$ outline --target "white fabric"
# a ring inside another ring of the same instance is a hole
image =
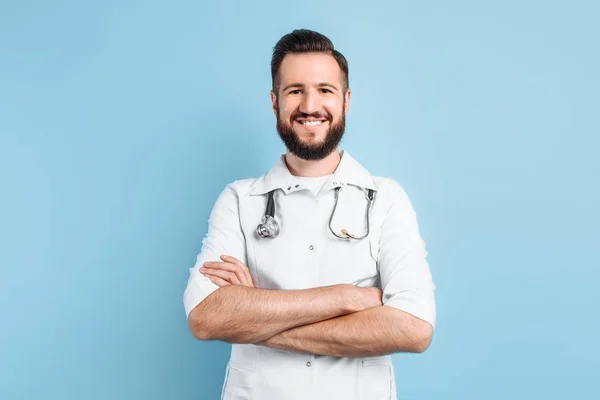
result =
[[[296,176],[295,178],[300,181],[304,188],[310,190],[316,197],[323,185],[324,185],[331,175],[324,175],[326,176],[314,177],[304,177]]]
[[[434,286],[428,265],[425,244],[419,233],[416,214],[403,188],[393,179],[373,176],[345,151],[341,151],[341,161],[334,173],[326,178],[322,188],[315,179],[316,194],[306,188],[306,181],[290,174],[283,155],[268,173],[256,179],[239,180],[227,185],[217,200],[210,216],[208,229],[195,265],[191,270],[184,297],[186,315],[218,287],[198,271],[205,261],[220,261],[220,255],[225,254],[238,258],[249,267],[255,287],[284,290],[309,288],[345,283],[382,288],[384,305],[400,309],[435,325]],[[344,358],[303,354],[247,344],[233,344],[224,385],[224,398],[272,400],[396,399],[396,391],[391,356],[363,358]],[[334,190],[340,187],[338,204],[332,226],[338,233],[343,228],[357,236],[364,235],[366,222],[365,214],[367,188],[376,190],[370,213],[370,234],[366,239],[349,241],[336,238],[331,232],[328,224],[334,204]],[[280,236],[273,239],[261,239],[255,231],[265,212],[268,191],[275,189],[276,218],[281,228]]]

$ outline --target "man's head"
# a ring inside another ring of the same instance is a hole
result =
[[[321,160],[335,150],[342,138],[345,128],[345,115],[349,107],[350,93],[348,75],[348,65],[344,56],[335,49],[331,41],[323,35],[313,31],[303,29],[294,31],[283,36],[274,47],[271,66],[273,88],[271,94],[273,109],[277,118],[277,129],[281,138],[291,153],[304,160]]]

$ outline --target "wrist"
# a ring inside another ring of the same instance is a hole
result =
[[[276,346],[279,341],[283,340],[283,335],[285,334],[285,330],[275,335],[255,344],[261,346],[266,347],[277,348]]]
[[[358,289],[356,286],[349,284],[341,284],[341,290],[339,296],[341,300],[341,306],[344,313],[348,314],[360,311],[363,308],[360,301],[358,301]]]

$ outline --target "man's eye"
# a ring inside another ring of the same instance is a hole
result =
[[[332,92],[328,89],[322,88],[321,90],[325,93],[327,93]]]
[[[301,91],[299,90],[293,90],[288,93],[292,94],[297,94]]]

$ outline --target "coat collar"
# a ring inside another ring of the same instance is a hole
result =
[[[348,185],[353,185],[365,189],[370,189],[377,190],[371,174],[345,150],[340,150],[341,159],[336,169],[323,186],[323,191]],[[287,194],[303,189],[303,182],[290,173],[285,161],[285,155],[281,155],[276,164],[264,175],[257,179],[250,188],[249,195],[261,195],[276,189],[281,189]]]

